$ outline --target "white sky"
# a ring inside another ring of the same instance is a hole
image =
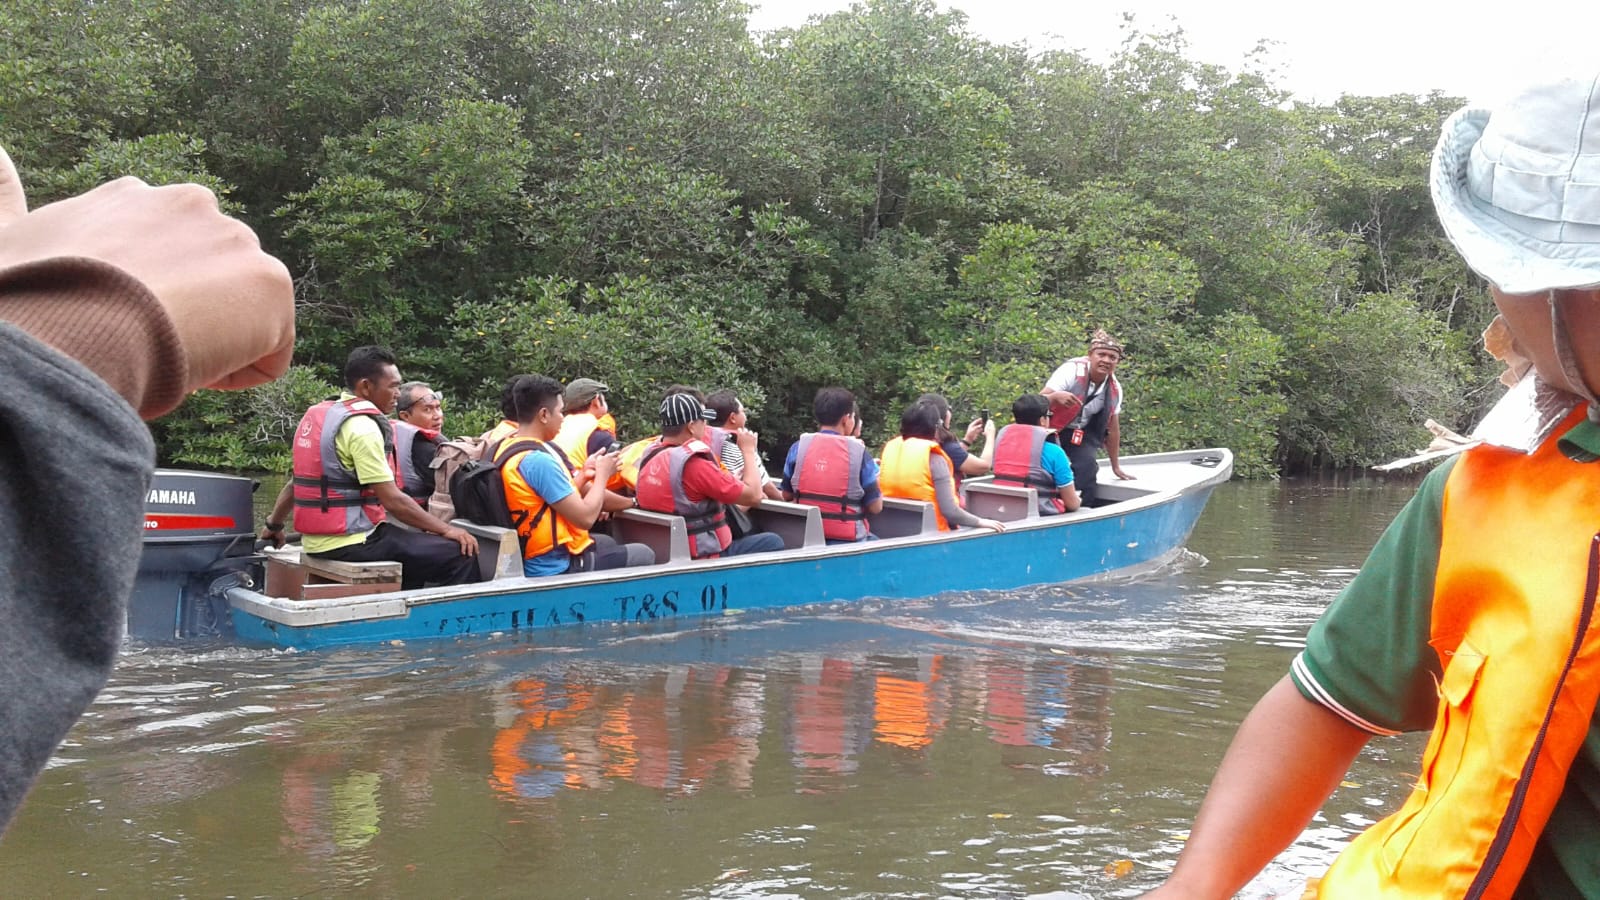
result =
[[[1270,57],[1277,70],[1276,84],[1309,101],[1330,102],[1342,94],[1426,93],[1434,89],[1478,103],[1495,105],[1507,74],[1520,83],[1519,69],[1557,64],[1593,66],[1600,58],[1600,3],[1584,0],[1561,4],[1507,5],[1429,0],[1342,0],[1338,3],[1318,4],[1257,0],[1108,0],[1100,3],[1066,0],[939,0],[940,9],[962,9],[973,32],[995,43],[1024,42],[1034,49],[1060,48],[1078,50],[1102,62],[1121,44],[1123,13],[1131,13],[1141,30],[1164,31],[1175,21],[1185,30],[1192,58],[1239,71],[1246,53],[1262,38],[1277,42]],[[848,9],[849,0],[756,0],[750,28],[757,31],[803,24],[809,16]]]

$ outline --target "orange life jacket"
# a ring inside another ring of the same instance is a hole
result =
[[[884,496],[926,501],[934,504],[935,516],[939,530],[944,531],[953,530],[938,508],[929,459],[935,456],[943,458],[953,475],[955,467],[946,452],[934,441],[928,439],[895,437],[886,444],[881,457],[880,488]]]
[[[1418,786],[1399,811],[1359,834],[1315,887],[1319,896],[1334,898],[1511,898],[1566,781],[1567,770],[1587,736],[1600,691],[1600,629],[1594,626],[1596,591],[1600,583],[1600,521],[1600,464],[1572,462],[1550,438],[1532,455],[1486,446],[1467,451],[1457,462],[1445,486],[1439,562],[1435,580],[1430,642],[1441,662],[1437,719],[1423,758]]]
[[[575,556],[580,554],[593,543],[588,531],[573,525],[548,504],[523,478],[518,468],[524,456],[531,452],[544,452],[558,460],[564,467],[570,479],[573,469],[560,450],[547,443],[541,444],[541,449],[528,449],[522,441],[507,441],[499,449],[510,452],[501,469],[507,504],[512,510],[525,510],[528,514],[518,522],[517,528],[523,542],[525,559],[531,559],[549,553],[559,545]],[[495,461],[499,462],[504,453],[497,453]]]

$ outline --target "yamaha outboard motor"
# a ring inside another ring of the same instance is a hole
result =
[[[128,635],[136,639],[150,642],[232,635],[224,591],[235,586],[252,587],[261,584],[263,561],[254,549],[252,494],[258,484],[250,478],[192,471],[157,469],[146,501],[143,548],[136,584],[128,609]]]

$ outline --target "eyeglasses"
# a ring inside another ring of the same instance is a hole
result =
[[[408,402],[397,406],[397,412],[402,412],[408,410],[419,403],[427,404],[430,403],[437,403],[442,409],[442,397],[438,392],[430,391],[424,394],[413,395]]]

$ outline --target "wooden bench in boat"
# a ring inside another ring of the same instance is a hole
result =
[[[655,554],[657,563],[689,561],[691,557],[687,527],[683,517],[640,509],[625,509],[612,514],[611,525],[611,536],[621,543],[639,543],[648,546]]]
[[[882,510],[876,514],[869,515],[869,523],[871,532],[881,538],[901,537],[938,532],[934,503],[893,497],[884,497]]]
[[[268,596],[299,600],[313,600],[359,596],[397,591],[401,586],[401,564],[393,561],[349,562],[325,559],[303,554],[300,547],[291,545],[283,548],[270,548],[263,551],[266,558],[266,581],[264,593]]]
[[[1019,521],[1039,517],[1038,492],[1036,488],[1013,485],[997,484],[990,481],[966,481],[961,485],[966,510],[975,515],[1004,522]]]
[[[762,531],[778,534],[783,539],[785,550],[825,545],[821,514],[818,508],[802,504],[771,499],[767,499],[750,511],[755,526]]]
[[[480,571],[485,580],[515,577],[523,578],[523,557],[520,544],[514,530],[501,527],[480,525],[468,519],[455,518],[449,524],[462,528],[478,539]]]

